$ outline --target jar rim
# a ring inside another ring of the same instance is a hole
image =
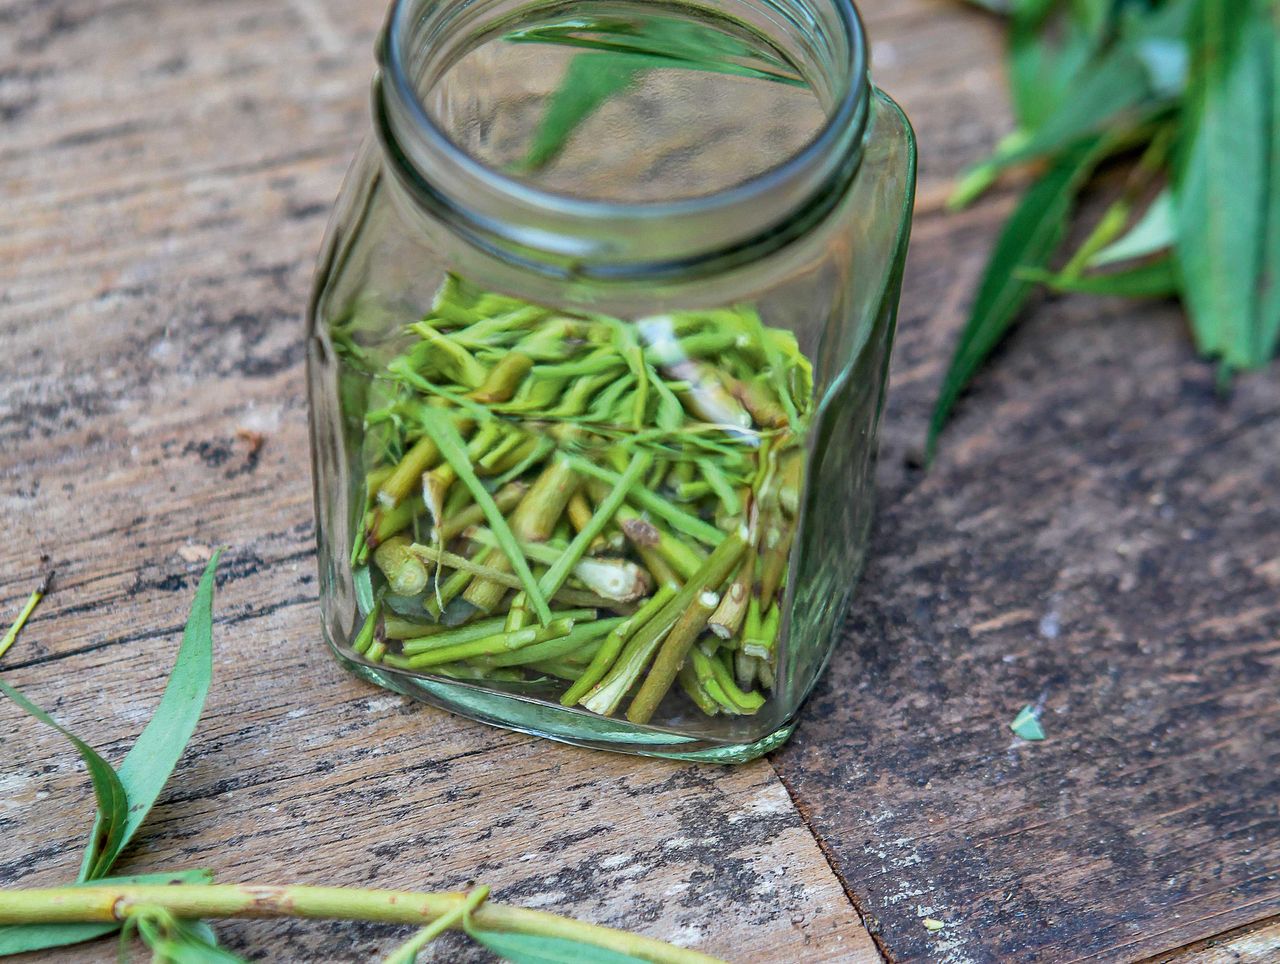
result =
[[[813,222],[796,216],[814,208],[823,193],[837,197],[858,166],[870,100],[865,31],[853,0],[816,0],[829,7],[849,56],[823,126],[806,144],[776,164],[741,181],[707,194],[675,199],[630,201],[580,197],[540,187],[486,164],[456,143],[429,112],[408,65],[416,30],[426,18],[456,4],[418,0],[394,0],[377,51],[381,69],[374,84],[374,120],[384,147],[400,162],[396,169],[418,200],[456,227],[472,243],[523,262],[556,261],[562,271],[583,275],[629,275],[650,272],[660,263],[669,267],[720,258],[729,251],[756,250],[759,239],[770,239],[769,248],[781,247],[787,221]],[[746,0],[767,7],[811,8],[815,0]],[[667,247],[657,258],[643,241],[658,224]]]

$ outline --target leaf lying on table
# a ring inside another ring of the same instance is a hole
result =
[[[1176,293],[1188,309],[1198,350],[1230,371],[1267,365],[1280,343],[1280,4],[1273,0],[1153,0],[1144,3],[1052,0],[1013,0],[1008,65],[1017,129],[1001,140],[993,156],[967,172],[955,189],[952,206],[967,204],[988,188],[1005,168],[1044,163],[1050,172],[1033,182],[1000,237],[939,394],[929,432],[929,452],[958,395],[988,353],[1013,324],[1033,281],[1058,290],[1143,297]],[[1070,205],[1057,205],[1029,232],[1029,206],[1043,201],[1046,181],[1094,140],[1106,146],[1073,188],[1085,188],[1098,161],[1115,161],[1130,166],[1123,197],[1106,210],[1095,229],[1060,271],[1047,270],[1067,229]],[[1138,195],[1147,196],[1165,185],[1132,227],[1128,223]]]
[[[87,743],[65,728],[15,688],[0,679],[0,691],[30,715],[63,735],[76,749],[86,766],[94,791],[97,803],[97,815],[91,839],[84,856],[81,880],[104,876],[125,837],[128,809],[125,789],[115,770]]]
[[[969,320],[945,378],[932,416],[927,453],[931,457],[940,431],[960,393],[989,354],[1004,337],[1034,286],[1019,276],[1018,269],[1028,266],[1043,267],[1057,248],[1065,227],[1065,221],[1083,181],[1088,177],[1099,158],[1099,143],[1090,139],[1069,152],[1030,189],[1003,230],[981,282]]]
[[[392,955],[387,964],[412,964],[421,948],[446,929],[463,927],[477,940],[517,964],[560,962],[715,964],[716,959],[655,940],[540,912],[495,905],[485,907],[481,927],[470,916],[488,896],[488,887],[478,887],[467,896],[301,886],[216,886],[207,869],[106,877],[107,870],[150,810],[191,736],[204,705],[212,673],[212,601],[219,553],[214,555],[202,575],[176,661],[159,706],[117,773],[99,754],[2,679],[0,690],[33,717],[58,730],[77,748],[90,773],[98,803],[94,832],[80,882],[48,889],[7,889],[0,901],[0,957],[65,946],[121,932],[121,957],[128,953],[125,943],[136,935],[153,951],[153,960],[170,964],[243,964],[242,958],[219,947],[213,929],[197,917],[280,916],[351,918],[417,924],[432,921]]]
[[[1067,275],[1040,269],[1023,268],[1016,275],[1025,281],[1043,285],[1056,293],[1073,293],[1140,298],[1169,297],[1177,293],[1177,280],[1171,258],[1165,257],[1153,262],[1111,272],[1083,275]]]
[[[177,657],[159,704],[118,770],[129,804],[123,836],[113,850],[104,853],[105,861],[100,873],[87,875],[82,867],[82,879],[91,879],[106,872],[143,822],[168,780],[194,732],[205,703],[212,677],[212,605],[216,570],[221,554],[220,550],[214,553],[202,574],[186,625]]]
[[[82,862],[78,883],[90,883],[104,878],[149,811],[190,738],[203,707],[212,674],[211,622],[214,575],[220,555],[217,551],[205,568],[188,620],[176,664],[155,714],[117,771],[84,741],[70,732],[13,687],[0,679],[0,691],[37,719],[57,730],[73,744],[86,764],[95,792],[97,808],[89,843]],[[117,929],[118,925],[52,924],[34,928],[0,928],[0,954],[76,943]],[[146,878],[118,878],[122,881],[153,882]],[[193,871],[198,879],[206,876],[205,871]],[[160,875],[158,879],[169,880],[174,875]]]
[[[1177,242],[1177,225],[1171,193],[1167,188],[1155,198],[1145,213],[1125,234],[1090,257],[1088,261],[1089,267],[1097,268],[1139,258],[1144,258],[1169,249]]]
[[[1274,345],[1266,346],[1258,296],[1263,277],[1263,245],[1267,234],[1269,169],[1280,161],[1271,157],[1272,100],[1276,97],[1276,25],[1262,0],[1230,4],[1206,0],[1198,5],[1192,28],[1199,39],[1183,115],[1181,151],[1173,170],[1174,205],[1179,229],[1176,250],[1185,299],[1202,353],[1221,357],[1229,368],[1251,368],[1266,361]]]

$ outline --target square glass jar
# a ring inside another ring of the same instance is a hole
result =
[[[829,657],[862,564],[873,503],[873,465],[914,190],[914,139],[903,113],[868,80],[862,27],[849,0],[723,0],[593,3],[398,0],[380,40],[370,135],[349,172],[322,250],[307,325],[323,635],[340,662],[365,679],[479,720],[586,746],[723,763],[748,760],[782,743]]]

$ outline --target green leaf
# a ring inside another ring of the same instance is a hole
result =
[[[1121,121],[1121,115],[1133,114],[1132,126],[1138,126],[1139,118],[1147,112],[1152,95],[1145,66],[1126,48],[1117,48],[1108,55],[1082,68],[1069,94],[1043,116],[1033,131],[979,165],[980,169],[991,174],[1012,166],[1054,155],[1084,136],[1104,131]],[[964,177],[971,178],[975,175],[971,172]]]
[[[576,56],[570,61],[560,85],[548,100],[546,109],[532,137],[523,164],[527,170],[537,170],[551,161],[564,149],[573,133],[610,98],[627,89],[643,67],[627,56],[604,53],[584,53]]]
[[[106,872],[146,818],[190,740],[202,712],[212,676],[212,606],[216,568],[221,554],[216,551],[204,570],[195,595],[176,660],[157,709],[119,768],[119,779],[127,793],[128,811],[124,832],[111,848],[104,848],[101,868],[82,867],[81,881]]]
[[[1045,285],[1055,292],[1118,296],[1139,298],[1175,296],[1177,292],[1177,278],[1171,258],[1166,257],[1152,263],[1140,265],[1124,270],[1102,274],[1071,276],[1038,269],[1021,269],[1016,275],[1023,280]]]
[[[56,730],[72,743],[86,765],[97,801],[97,814],[92,835],[84,859],[84,865],[94,877],[99,877],[105,874],[125,836],[128,812],[126,790],[115,770],[91,747],[77,736],[62,726],[14,687],[0,680],[0,690],[30,715]]]
[[[1263,245],[1259,292],[1258,355],[1263,360],[1272,358],[1280,347],[1280,4],[1272,3],[1270,9],[1269,40],[1265,41],[1269,54],[1269,79],[1266,84],[1271,94],[1268,205],[1266,233]],[[1261,15],[1263,31],[1267,29],[1265,10]]]
[[[1044,268],[1062,239],[1067,218],[1080,187],[1093,170],[1100,156],[1099,140],[1091,137],[1066,152],[1056,165],[1031,186],[1004,227],[986,269],[965,328],[953,356],[933,411],[927,445],[927,456],[931,458],[939,434],[962,390],[1013,324],[1032,289],[1031,283],[1016,276],[1019,268]]]
[[[496,931],[467,927],[467,934],[501,958],[514,964],[641,964],[646,959],[599,947],[595,945],[564,938]]]
[[[174,964],[246,964],[244,958],[218,947],[212,929],[202,922],[187,922],[176,919],[170,911],[160,908],[149,909],[141,908],[130,919],[136,926],[138,934],[153,953],[153,960]]]
[[[1046,28],[1056,0],[1015,0],[1010,31],[1008,65],[1014,112],[1020,128],[1028,132],[1036,130],[1061,103],[1072,82],[1094,53],[1095,44],[1087,33],[1068,25],[1062,30],[1063,40],[1052,43]]]
[[[1040,741],[1046,738],[1038,718],[1038,714],[1033,706],[1027,705],[1021,710],[1010,724],[1010,728],[1016,735],[1025,740],[1032,741]]]
[[[1263,9],[1267,0],[1243,0],[1229,5],[1218,0],[1200,0],[1189,30],[1195,51],[1173,183],[1178,229],[1176,253],[1183,290],[1199,349],[1206,355],[1220,357],[1228,368],[1249,368],[1266,362],[1258,332],[1257,296],[1263,276],[1262,253],[1268,195],[1272,71],[1269,66],[1275,37]]]
[[[1123,261],[1149,256],[1172,246],[1176,242],[1177,226],[1171,192],[1167,188],[1155,198],[1142,217],[1126,234],[1088,259],[1088,266],[1096,268]]]
[[[28,924],[0,926],[0,957],[79,943],[113,933],[121,927],[120,922],[97,922],[91,923]],[[200,884],[212,883],[212,871],[200,869],[185,871],[109,877],[75,884],[69,886]]]
[[[522,166],[527,170],[537,170],[553,160],[564,149],[575,130],[611,98],[628,89],[643,70],[658,68],[678,68],[752,77],[797,86],[806,84],[785,61],[767,56],[719,30],[682,20],[657,15],[646,17],[640,26],[631,18],[606,17],[571,17],[563,21],[507,34],[503,39],[513,43],[540,43],[581,48],[591,51],[572,58],[558,87],[548,99],[546,109],[532,138]]]
[[[51,576],[46,576],[38,587],[31,593],[18,616],[0,641],[0,657],[4,656],[14,643],[41,600],[49,591]]]

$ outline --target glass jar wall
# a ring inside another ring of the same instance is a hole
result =
[[[873,497],[872,468],[914,185],[914,142],[902,112],[867,81],[861,27],[848,0],[704,0],[690,3],[402,2],[395,4],[380,44],[371,136],[352,165],[325,242],[309,314],[309,370],[324,636],[341,662],[371,681],[477,719],[580,744],[647,754],[724,761],[748,760],[783,741],[830,654],[862,562]]]

